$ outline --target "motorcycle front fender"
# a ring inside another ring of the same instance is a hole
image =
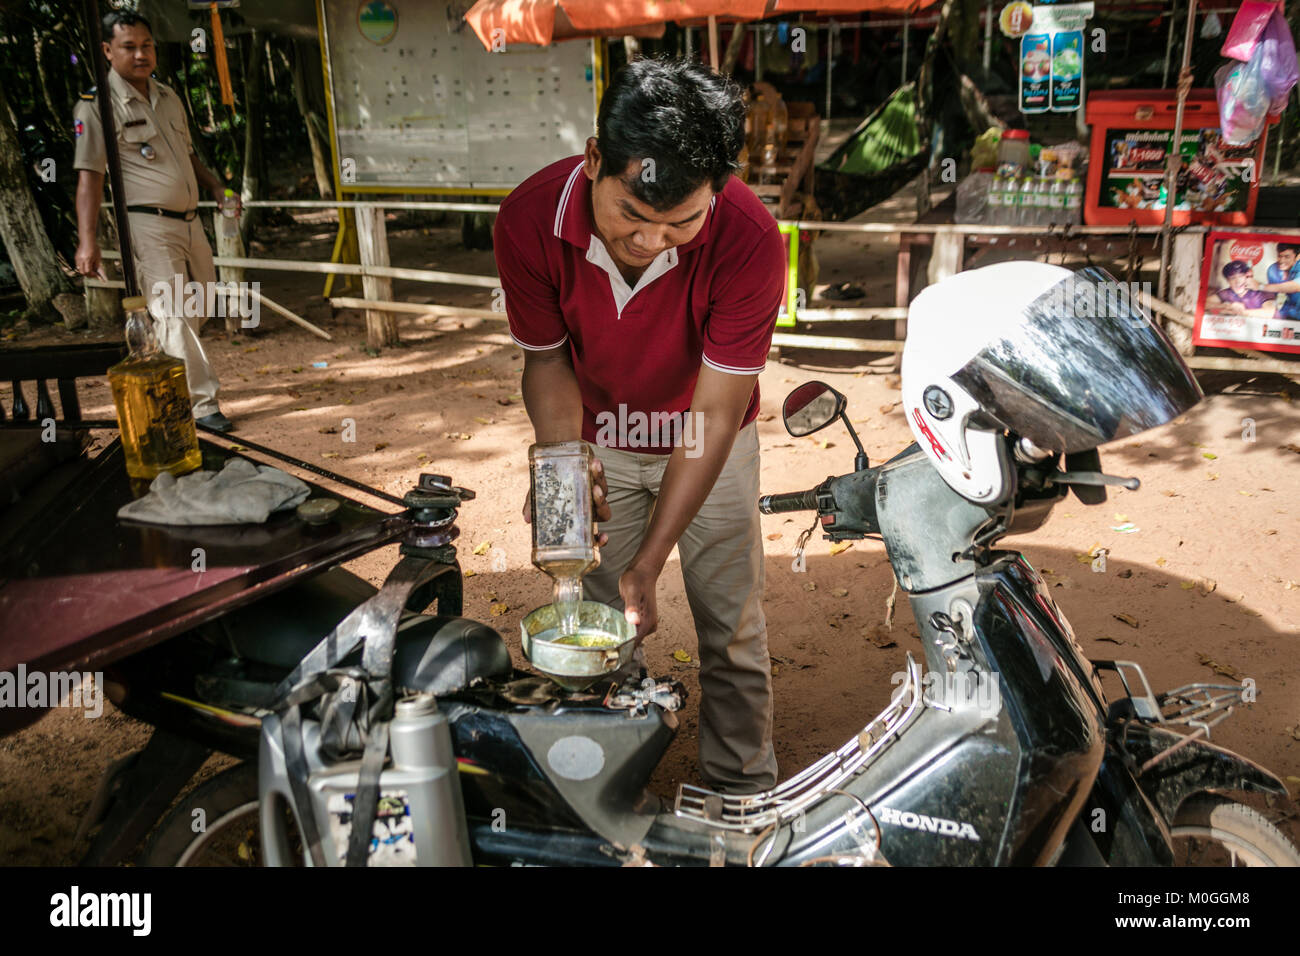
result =
[[[1272,793],[1291,800],[1284,782],[1265,768],[1233,752],[1202,739],[1197,739],[1184,743],[1186,736],[1160,727],[1131,722],[1116,734],[1116,742],[1122,753],[1133,761],[1130,765],[1140,788],[1159,809],[1167,824],[1172,825],[1179,808],[1188,797],[1207,790],[1246,791]],[[1170,754],[1140,775],[1137,770],[1154,757],[1172,750]]]

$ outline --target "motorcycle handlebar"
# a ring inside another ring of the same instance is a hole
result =
[[[812,489],[807,491],[776,494],[761,496],[759,502],[759,509],[761,514],[773,514],[809,510],[817,510],[817,489]]]

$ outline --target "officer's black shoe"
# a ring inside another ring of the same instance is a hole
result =
[[[235,424],[219,411],[196,419],[196,424],[208,430],[224,433],[233,430]]]

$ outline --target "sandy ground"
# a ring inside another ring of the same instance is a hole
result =
[[[1138,660],[1157,690],[1195,681],[1255,680],[1259,700],[1214,730],[1213,738],[1300,786],[1300,387],[1282,377],[1221,374],[1203,378],[1209,398],[1178,422],[1102,450],[1107,471],[1141,477],[1140,492],[1113,491],[1109,503],[1088,509],[1071,498],[1034,534],[1006,540],[1044,573],[1089,656]],[[368,357],[358,313],[330,314],[317,277],[262,273],[263,291],[330,329],[336,341],[324,342],[270,314],[255,333],[230,338],[211,322],[203,339],[223,383],[222,405],[244,435],[399,495],[424,471],[443,472],[478,493],[460,512],[467,615],[489,622],[503,634],[521,668],[517,629],[522,615],[549,600],[549,579],[529,564],[530,534],[519,513],[528,483],[526,450],[533,437],[518,391],[522,358],[499,320],[403,318],[403,347]],[[792,573],[791,554],[806,517],[764,517],[767,582],[764,602],[774,674],[776,749],[783,779],[855,734],[885,703],[907,653],[922,653],[910,611],[902,600],[891,631],[881,631],[892,578],[882,545],[861,542],[838,554],[814,535],[804,574]],[[71,837],[105,766],[144,743],[147,728],[111,710],[98,722],[60,711],[0,743],[0,863],[72,864],[86,848]],[[778,412],[784,395],[799,383],[820,378],[848,395],[850,416],[873,463],[897,453],[912,440],[898,406],[897,379],[850,363],[862,358],[803,350],[772,360],[761,377],[763,491],[802,490],[852,468],[852,442],[840,425],[799,440],[786,434]],[[646,644],[650,670],[682,679],[691,693],[678,734],[652,781],[652,789],[670,799],[678,783],[696,781],[698,686],[694,632],[675,556],[659,581],[660,629]],[[452,227],[393,232],[394,263],[477,273],[492,273],[490,253],[463,251]],[[880,246],[848,240],[823,247],[822,282],[856,280],[878,305],[892,302],[893,267]],[[274,256],[327,259],[332,226],[283,229]],[[397,283],[397,298],[487,306],[487,292]],[[378,585],[396,560],[392,547],[352,563],[352,569]],[[107,383],[85,382],[81,393],[86,414],[112,416]],[[1105,573],[1094,573],[1086,555],[1096,544],[1110,549]],[[339,432],[348,417],[356,422],[356,442],[344,443]],[[506,571],[493,570],[493,550],[504,551]],[[1246,418],[1254,420],[1254,442],[1242,439]]]

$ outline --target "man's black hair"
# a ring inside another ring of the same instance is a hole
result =
[[[111,42],[114,36],[116,27],[120,25],[126,28],[142,24],[152,34],[152,27],[149,21],[143,16],[133,11],[112,11],[104,16],[102,22],[102,37],[105,42]]]
[[[740,167],[736,160],[744,141],[745,108],[740,87],[702,64],[683,59],[638,59],[619,71],[603,96],[598,118],[597,145],[601,155],[600,178],[615,174],[637,198],[661,212],[679,204],[706,182],[717,193],[724,188],[730,175]],[[635,161],[639,166],[628,175],[628,166]]]
[[[1222,273],[1225,278],[1229,278],[1234,275],[1243,274],[1250,274],[1252,271],[1248,263],[1241,260],[1233,259],[1223,267]]]
[[[1300,257],[1300,244],[1286,243],[1278,243],[1277,248],[1278,253],[1289,251]]]

